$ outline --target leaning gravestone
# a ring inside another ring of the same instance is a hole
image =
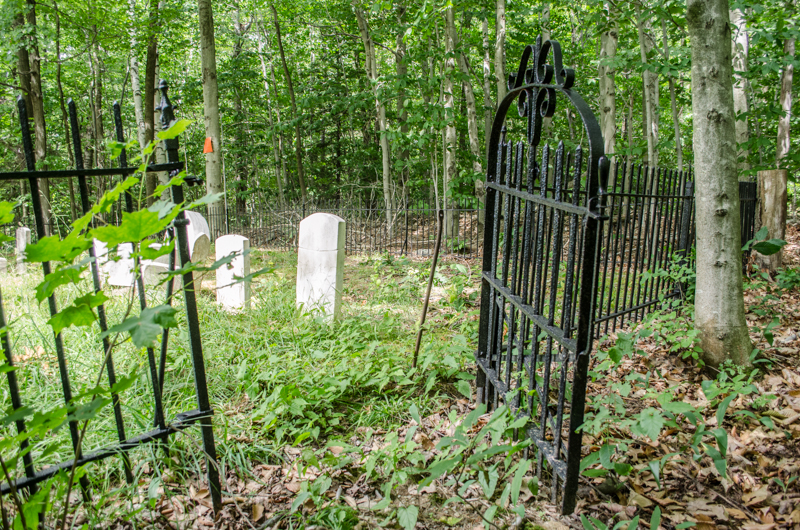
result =
[[[233,309],[249,308],[250,296],[250,280],[236,280],[236,278],[247,277],[250,273],[249,238],[237,235],[227,235],[219,238],[215,241],[216,255],[216,261],[235,253],[235,256],[229,265],[223,265],[216,270],[216,279],[217,302],[226,308]]]
[[[296,303],[308,310],[319,310],[330,319],[335,319],[338,315],[341,303],[341,293],[343,281],[345,230],[345,221],[337,216],[325,213],[315,213],[300,222],[299,228],[298,257],[296,291]]]
[[[6,259],[4,258],[0,258],[0,273],[6,273],[8,264]]]
[[[206,260],[210,251],[210,238],[211,236],[209,226],[205,218],[199,213],[192,211],[186,211],[185,214],[188,221],[187,232],[189,247],[189,253],[191,261],[195,263],[201,263]]]
[[[25,260],[25,252],[26,248],[31,242],[31,229],[24,227],[19,227],[16,231],[16,248],[17,272],[21,274],[27,271]]]

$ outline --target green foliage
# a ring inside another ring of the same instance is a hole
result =
[[[779,239],[766,239],[768,236],[768,227],[764,226],[755,234],[754,238],[750,240],[742,247],[742,251],[746,251],[751,249],[765,256],[769,256],[775,254],[780,251],[782,247],[786,245],[786,241]]]
[[[657,370],[643,375],[633,371],[621,377],[614,374],[624,359],[634,359],[640,352],[635,345],[645,337],[657,347],[699,363],[696,331],[689,320],[674,312],[659,312],[648,319],[633,333],[619,333],[614,345],[606,351],[598,352],[598,364],[590,374],[594,379],[616,380],[608,385],[611,391],[590,399],[591,411],[586,414],[583,430],[606,441],[599,449],[582,458],[581,473],[588,477],[624,477],[634,473],[650,473],[660,488],[663,468],[668,462],[689,457],[696,460],[708,457],[721,477],[727,477],[728,431],[724,423],[752,419],[769,426],[773,422],[766,416],[759,418],[753,410],[739,410],[732,415],[729,410],[735,399],[747,397],[755,411],[762,409],[776,396],[769,394],[760,395],[754,381],[760,374],[758,369],[736,366],[729,362],[722,365],[716,378],[702,381],[701,388],[708,405],[701,408],[686,401],[677,399],[673,381],[658,378]],[[664,428],[671,429],[673,441],[678,442],[678,451],[647,462],[644,467],[626,461],[629,445],[641,437],[657,442]],[[641,409],[626,398],[634,394],[651,405]],[[603,528],[590,519],[584,519],[584,528]],[[710,420],[703,419],[706,406],[717,412]],[[657,526],[661,514],[654,512],[650,523]]]
[[[30,263],[48,262],[56,268],[34,287],[35,300],[40,303],[49,298],[62,309],[46,320],[54,335],[67,335],[73,326],[92,338],[90,349],[96,349],[102,338],[109,338],[109,348],[101,353],[100,371],[91,376],[95,383],[82,389],[67,405],[47,408],[46,404],[34,403],[32,407],[8,408],[0,419],[5,434],[0,440],[0,481],[13,481],[21,471],[23,456],[35,450],[38,468],[65,445],[61,432],[68,421],[79,426],[78,444],[82,444],[90,423],[102,420],[113,396],[124,392],[138,381],[135,367],[130,377],[119,377],[113,388],[100,384],[108,360],[114,350],[120,348],[129,334],[136,355],[146,348],[154,345],[165,329],[178,327],[178,309],[169,305],[160,305],[135,312],[134,290],[128,290],[123,311],[105,312],[110,328],[103,333],[96,333],[93,328],[102,304],[116,304],[100,289],[96,290],[85,277],[88,269],[94,260],[85,253],[92,245],[95,238],[108,244],[109,254],[114,255],[120,243],[134,243],[134,257],[151,259],[174,250],[174,242],[156,250],[149,239],[162,233],[185,207],[164,201],[155,203],[153,207],[124,214],[119,226],[104,224],[102,215],[118,207],[124,193],[138,181],[131,177],[103,195],[88,214],[74,222],[72,230],[63,237],[58,234],[44,238],[26,248],[26,260]],[[63,507],[59,518],[62,526],[70,508],[70,502],[65,502],[83,471],[73,465],[47,481],[36,494],[24,498],[17,492],[11,492],[16,514],[11,526],[15,529],[33,529],[38,527],[37,520],[46,517],[57,500]],[[12,221],[13,204],[0,201],[0,219],[6,222]],[[164,133],[164,139],[179,134],[189,124],[183,120]],[[10,425],[24,419],[26,429],[11,435]],[[230,256],[209,267],[213,269],[230,261],[235,256]],[[37,329],[46,349],[51,347],[44,333]],[[4,363],[1,371],[19,370]],[[152,481],[150,491],[158,490],[159,481]],[[72,348],[71,342],[64,340],[66,347]],[[24,441],[29,443],[26,449],[20,444]],[[109,320],[113,315],[118,321]]]

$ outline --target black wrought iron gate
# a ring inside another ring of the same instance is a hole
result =
[[[69,427],[74,459],[37,470],[26,440],[21,443],[25,476],[0,484],[0,494],[26,489],[35,492],[36,484],[72,467],[76,461],[80,465],[117,455],[121,458],[126,479],[130,484],[134,479],[126,452],[144,443],[166,441],[169,436],[195,423],[200,423],[210,492],[215,512],[221,507],[221,489],[211,417],[213,413],[209,399],[192,270],[188,268],[181,275],[197,405],[197,409],[176,414],[169,422],[165,416],[162,398],[169,330],[163,329],[160,356],[157,361],[155,349],[147,348],[147,362],[154,406],[153,429],[131,437],[127,436],[120,395],[111,395],[118,443],[89,453],[81,452],[78,421],[70,421]],[[0,180],[26,179],[29,184],[39,240],[46,236],[39,186],[40,179],[78,177],[81,206],[85,215],[91,208],[87,177],[120,176],[123,180],[139,170],[128,166],[125,150],[119,155],[119,168],[84,169],[79,127],[75,103],[68,101],[75,165],[75,170],[37,170],[25,104],[20,97],[18,106],[27,171],[0,173]],[[181,212],[168,230],[170,238],[177,238],[177,255],[182,270],[190,264],[186,216]],[[67,405],[73,405],[72,385],[61,333],[57,333],[54,338],[63,397]],[[179,160],[177,139],[165,140],[167,163],[147,166],[149,172],[167,171],[172,179],[184,168],[184,162]],[[167,130],[174,121],[173,108],[167,94],[168,86],[163,80],[160,86],[162,97],[160,106],[162,129]],[[8,388],[14,411],[25,405],[15,371],[7,371]],[[105,354],[105,367],[110,388],[117,380],[108,338],[98,345]],[[114,117],[117,142],[125,144],[119,105],[114,103]],[[136,284],[141,309],[146,310],[147,306],[142,275],[137,273]],[[2,343],[6,364],[14,365],[11,343],[5,331]],[[101,285],[97,260],[92,259],[91,272],[95,291],[100,291]],[[172,201],[182,205],[184,198],[183,185],[171,185]],[[103,333],[109,329],[103,304],[98,307],[98,323]],[[54,292],[48,299],[50,316],[58,314],[56,296]],[[128,213],[133,212],[133,203],[130,191],[125,191],[125,206]],[[172,281],[167,281],[166,304],[172,304]],[[16,421],[17,430],[21,433],[27,428],[23,417]],[[52,273],[51,263],[43,262],[44,276]],[[0,300],[0,329],[6,325]],[[198,184],[200,180],[187,177],[183,180],[189,185]],[[174,252],[170,258],[169,270],[175,271]],[[89,497],[88,484],[84,475],[84,496]],[[89,248],[90,256],[94,258],[94,248]]]
[[[554,503],[559,491],[563,490],[562,512],[570,513],[574,510],[579,477],[583,419],[589,357],[593,343],[593,321],[604,194],[609,171],[600,128],[590,108],[574,89],[575,71],[563,67],[560,45],[554,40],[542,42],[540,37],[534,46],[525,47],[517,73],[509,76],[508,94],[498,105],[489,142],[479,347],[475,355],[478,367],[478,400],[491,408],[503,402],[518,416],[531,418],[524,432],[533,442],[541,484],[548,470],[551,480],[551,493]],[[542,136],[546,119],[554,116],[558,100],[565,100],[582,121],[584,150],[580,145],[569,151],[562,141],[553,149]],[[506,115],[515,101],[521,120],[514,121]],[[518,133],[524,140],[511,140]]]

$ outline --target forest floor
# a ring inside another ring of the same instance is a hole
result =
[[[294,307],[295,254],[255,251],[253,270],[271,265],[275,272],[254,280],[252,309],[234,315],[218,310],[213,302],[213,282],[205,281],[199,299],[220,466],[225,479],[222,511],[214,522],[195,428],[174,437],[170,459],[153,450],[133,452],[137,481],[130,487],[121,482],[117,462],[107,460],[90,473],[101,496],[90,505],[73,496],[72,528],[160,528],[287,529],[291,528],[548,529],[676,528],[769,530],[800,527],[800,232],[796,225],[788,230],[785,271],[775,279],[752,272],[746,282],[745,304],[753,342],[762,354],[751,372],[729,367],[716,374],[700,368],[693,358],[697,343],[689,312],[670,310],[636,328],[602,337],[590,369],[582,478],[575,514],[562,517],[559,505],[551,502],[547,479],[538,486],[532,471],[519,473],[518,502],[525,507],[524,518],[515,513],[507,489],[512,474],[488,474],[504,461],[502,454],[469,469],[457,486],[448,472],[424,487],[417,485],[426,473],[415,473],[440,456],[440,442],[458,436],[465,416],[474,410],[474,350],[477,340],[479,263],[461,260],[441,262],[418,369],[410,369],[416,323],[430,263],[402,258],[347,258],[342,320],[333,326],[298,314]],[[192,408],[191,369],[180,335],[174,356],[169,359],[165,402],[178,401],[172,412]],[[472,435],[495,420],[485,413],[465,432]],[[143,401],[139,409],[144,419],[150,403]]]

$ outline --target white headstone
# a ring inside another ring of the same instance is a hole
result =
[[[315,213],[300,222],[299,231],[297,277],[296,287],[297,305],[301,305],[307,310],[319,310],[330,319],[335,319],[340,311],[344,261],[345,221],[340,217],[325,213]]]
[[[189,222],[187,229],[189,248],[189,253],[191,261],[195,263],[201,263],[207,259],[210,249],[210,239],[211,235],[208,223],[202,215],[193,211],[185,211],[186,217]]]
[[[250,296],[250,281],[236,280],[250,274],[249,238],[237,235],[228,235],[218,238],[215,243],[217,261],[235,252],[235,256],[229,265],[222,265],[216,272],[217,302],[226,308],[234,309],[249,308]]]
[[[7,260],[4,258],[0,258],[0,273],[4,273],[7,272]]]
[[[25,273],[27,270],[26,264],[24,260],[26,255],[25,252],[26,248],[31,242],[31,229],[24,227],[19,227],[16,231],[16,247],[17,273]]]
[[[132,243],[123,243],[117,246],[117,255],[119,259],[117,261],[109,262],[107,265],[109,272],[108,283],[113,286],[122,287],[134,287],[134,278],[133,269],[134,263],[132,258],[130,257],[133,252],[133,247]]]

